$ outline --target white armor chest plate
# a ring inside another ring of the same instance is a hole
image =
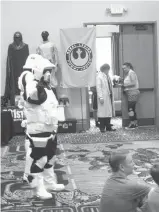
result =
[[[45,126],[48,127],[50,127],[58,124],[58,102],[52,90],[49,90],[45,88],[46,94],[47,92],[47,97],[46,101],[42,104],[40,105],[36,105],[27,103],[25,112],[27,120],[27,125],[32,125],[34,124],[37,129],[38,126],[39,131],[44,131]]]

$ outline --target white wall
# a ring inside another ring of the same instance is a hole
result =
[[[23,35],[24,41],[29,44],[31,54],[36,51],[35,50],[41,39],[40,33],[44,30],[48,30],[50,34],[50,39],[54,41],[60,49],[59,28],[65,28],[82,27],[84,22],[115,22],[156,21],[159,25],[159,2],[118,2],[120,1],[115,2],[85,1],[63,2],[59,1],[55,2],[54,1],[50,2],[42,1],[44,2],[11,2],[2,2],[2,26],[1,30],[2,42],[1,61],[2,65],[1,76],[2,80],[1,87],[1,93],[3,94],[4,90],[5,80],[5,74],[6,70],[5,68],[7,52],[8,45],[12,42],[13,35],[16,30],[21,31]],[[115,3],[120,4],[124,6],[128,9],[128,13],[121,17],[112,17],[106,14],[106,8]],[[159,53],[159,40],[157,48]],[[159,26],[157,32],[159,37]],[[158,116],[158,126],[159,124],[159,114]],[[158,97],[159,95],[159,87],[158,89]],[[159,61],[159,54],[158,56],[158,63]],[[159,113],[159,106],[158,108],[158,115]],[[159,98],[158,100],[158,106],[159,104]],[[159,72],[158,77],[159,79]]]
[[[119,25],[97,25],[96,28],[96,35],[97,39],[99,36],[100,38],[103,37],[108,37],[112,36],[113,31],[114,32],[118,33],[119,31]],[[93,27],[93,25],[89,25],[86,27]]]

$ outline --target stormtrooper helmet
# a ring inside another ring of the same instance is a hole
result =
[[[40,55],[36,54],[30,54],[27,59],[25,65],[23,66],[23,70],[28,70],[32,71],[32,69],[35,65],[39,63],[39,61],[43,59],[44,58]]]
[[[26,84],[34,80],[34,74],[33,76],[32,72],[28,71],[24,71],[20,76],[18,79],[18,87],[21,92],[24,92],[24,88]]]
[[[32,69],[32,74],[33,72],[34,78],[35,80],[40,81],[42,78],[43,77],[45,81],[45,78],[47,82],[47,78],[50,78],[51,73],[53,69],[54,67],[55,69],[55,65],[48,60],[44,58],[43,58],[37,62]]]

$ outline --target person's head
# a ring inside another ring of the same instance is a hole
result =
[[[132,158],[132,156],[128,150],[117,150],[119,151],[112,152],[109,159],[109,164],[111,168],[114,173],[120,172],[125,174],[127,176],[133,173],[134,164]]]
[[[155,164],[151,167],[150,172],[151,175],[156,184],[159,186],[159,163],[157,164]]]
[[[32,71],[34,75],[34,79],[38,81],[42,81],[41,82],[49,84],[50,83],[51,73],[55,67],[55,65],[48,60],[44,58],[40,58],[40,60],[38,59],[36,60],[33,68]]]
[[[110,68],[109,64],[104,64],[100,67],[100,71],[106,74],[108,74],[110,69]]]
[[[22,34],[19,32],[15,32],[14,35],[13,39],[15,44],[18,46],[21,44],[22,40]]]
[[[123,64],[122,68],[124,72],[124,74],[128,74],[129,71],[134,69],[133,68],[133,67],[131,63],[127,62]]]
[[[48,39],[49,33],[47,31],[43,31],[41,34],[43,41],[47,41]]]

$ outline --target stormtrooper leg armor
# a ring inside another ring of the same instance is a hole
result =
[[[27,178],[30,173],[30,169],[33,162],[33,160],[30,156],[32,150],[30,146],[30,142],[28,138],[26,138],[25,141],[25,145],[26,157],[25,166],[23,178],[23,181],[28,182],[28,178]]]
[[[45,148],[40,147],[34,147],[33,145],[32,149],[31,156],[33,159],[34,160],[31,167],[31,173],[29,177],[28,178],[31,187],[36,189],[36,194],[39,198],[44,199],[48,199],[52,198],[51,192],[50,194],[49,191],[60,191],[64,189],[64,185],[62,184],[57,184],[55,174],[53,168],[55,162],[55,158],[57,142],[57,138],[55,136],[55,139],[49,139]],[[30,139],[32,143],[34,142]]]
[[[44,177],[44,181],[45,187],[48,191],[60,191],[65,189],[63,188],[65,188],[63,184],[57,184],[57,180],[56,175],[54,171],[54,167],[56,159],[57,140],[57,139],[56,135],[53,141],[49,140],[51,141],[48,141],[48,142],[46,150],[47,151],[48,161],[44,168],[44,172],[43,173]]]

